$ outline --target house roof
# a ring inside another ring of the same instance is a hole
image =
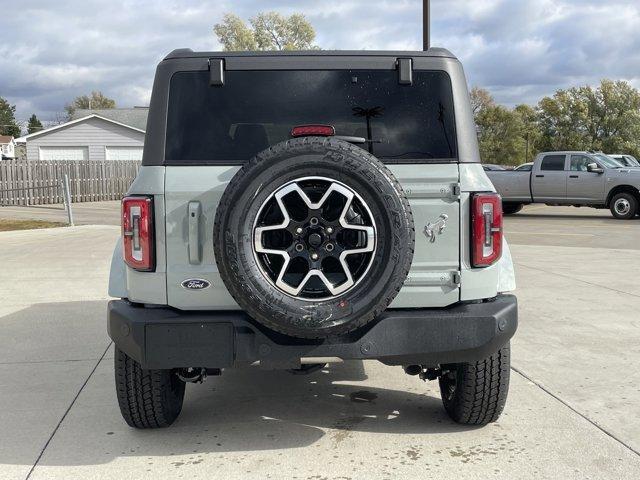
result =
[[[12,136],[0,135],[0,144],[6,144],[10,143],[13,139],[14,137]]]
[[[94,109],[79,109],[74,112],[71,117],[71,120],[74,120],[86,117],[90,115],[97,115],[103,118],[112,120],[121,124],[126,125],[141,130],[146,130],[146,126],[149,107],[135,107],[133,108]]]
[[[90,114],[90,115],[55,126],[51,128],[46,129],[23,136],[16,139],[16,143],[23,143],[30,139],[41,135],[45,135],[57,130],[67,127],[71,125],[83,122],[92,118],[95,118],[143,133],[145,133],[145,130],[128,125],[100,115],[94,114]]]

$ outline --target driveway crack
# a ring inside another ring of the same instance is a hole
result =
[[[638,456],[640,456],[640,452],[613,433],[609,431],[592,419],[578,410],[566,401],[561,398],[539,382],[535,380],[518,368],[511,366],[511,369],[527,380],[535,385],[543,391],[581,417],[606,435],[624,447]]]
[[[47,448],[71,409],[73,407],[79,396],[96,370],[98,366],[104,358],[113,342],[109,342],[103,353],[100,357],[76,394],[68,407],[62,416],[46,442],[33,465],[24,479],[28,480],[31,476]]]

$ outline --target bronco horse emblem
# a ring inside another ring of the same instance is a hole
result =
[[[432,223],[430,222],[426,225],[424,229],[424,233],[431,243],[434,243],[436,240],[436,236],[442,234],[446,227],[446,222],[449,216],[445,214],[441,214],[436,222]]]

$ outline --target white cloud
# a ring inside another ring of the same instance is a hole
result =
[[[0,30],[0,95],[17,105],[19,119],[24,119],[34,112],[44,119],[52,118],[75,96],[98,88],[124,106],[146,104],[149,99],[155,65],[171,49],[188,46],[200,51],[220,48],[211,29],[225,12],[235,12],[245,19],[263,10],[275,10],[286,14],[303,12],[316,27],[318,44],[324,49],[352,49],[409,50],[421,48],[421,0],[351,0],[318,2],[309,0],[232,1],[182,0],[67,0],[60,2],[29,0],[26,5],[12,10],[12,21]],[[433,44],[452,50],[463,62],[471,84],[489,88],[499,101],[511,104],[523,102],[534,103],[542,96],[575,84],[596,83],[603,77],[626,79],[640,87],[640,1],[630,0],[432,0]]]

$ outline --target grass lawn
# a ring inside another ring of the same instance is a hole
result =
[[[65,226],[65,223],[48,221],[34,220],[5,219],[0,219],[0,231],[22,230],[33,229],[38,229]]]

